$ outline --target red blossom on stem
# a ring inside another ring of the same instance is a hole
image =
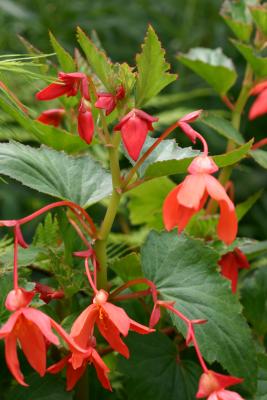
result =
[[[219,238],[227,244],[232,243],[236,236],[238,224],[234,205],[219,181],[211,175],[219,169],[211,157],[208,156],[208,147],[204,138],[186,123],[195,119],[199,111],[188,115],[182,119],[182,126],[179,121],[181,127],[193,141],[197,138],[201,140],[203,144],[203,154],[195,158],[190,165],[188,169],[189,174],[184,181],[171,191],[166,198],[163,205],[163,217],[165,228],[170,230],[177,226],[180,234],[193,216],[203,208],[209,196],[220,204],[220,216],[217,230]],[[183,122],[185,119],[188,122]]]
[[[250,265],[245,255],[240,249],[236,248],[231,252],[229,252],[223,255],[219,262],[219,264],[221,268],[221,274],[225,277],[231,281],[231,284],[232,292],[236,294],[238,279],[238,273],[239,269],[249,269]]]
[[[146,139],[148,132],[154,130],[152,123],[158,121],[158,118],[153,117],[141,110],[134,109],[125,116],[122,119],[114,128],[115,131],[121,131],[122,136],[122,140],[126,150],[131,158],[135,161],[138,159],[140,153]]]
[[[88,85],[87,76],[83,73],[78,72],[70,73],[59,72],[57,81],[52,83],[37,93],[36,96],[37,99],[43,101],[48,101],[62,96],[63,95],[67,95],[68,97],[72,96],[76,96],[79,90],[80,90],[83,97],[89,100],[90,98],[88,89]]]
[[[90,108],[83,99],[82,100],[79,107],[78,118],[78,131],[79,135],[83,141],[84,140],[89,145],[92,141],[93,136],[94,132],[94,122],[91,110]]]
[[[98,97],[97,101],[95,103],[95,107],[100,109],[104,109],[105,111],[106,116],[108,116],[115,108],[117,104],[117,102],[125,97],[125,91],[122,85],[117,89],[117,90],[115,95],[111,93],[97,93],[97,97]]]
[[[60,124],[65,113],[65,109],[61,108],[57,108],[59,109],[53,109],[47,110],[42,112],[37,119],[37,121],[44,123],[42,124],[52,125],[56,127],[58,127]]]
[[[44,301],[44,302],[48,304],[51,300],[56,299],[60,299],[64,297],[64,291],[62,290],[55,290],[49,286],[42,284],[38,282],[38,283],[35,284],[35,288],[34,289],[35,293],[39,294],[40,299]]]
[[[224,389],[230,386],[235,385],[241,383],[243,380],[239,378],[232,376],[223,375],[215,372],[210,369],[202,374],[200,378],[198,391],[196,395],[197,398],[207,398],[207,400],[244,400],[238,393]]]
[[[256,100],[255,100],[250,109],[249,114],[249,119],[252,120],[258,117],[267,113],[267,81],[262,81],[264,82],[259,83],[252,88],[250,92],[251,95],[257,96]]]

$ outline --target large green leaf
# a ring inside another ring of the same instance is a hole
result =
[[[267,169],[267,151],[266,151],[260,149],[256,149],[258,150],[254,150],[250,151],[250,154],[259,165],[264,168]]]
[[[26,377],[26,381],[30,386],[26,388],[22,386],[17,385],[13,386],[6,394],[8,396],[4,398],[7,400],[65,400],[72,400],[72,393],[66,391],[64,387],[64,381],[58,376],[48,374],[42,378],[35,373],[33,373]]]
[[[111,193],[111,179],[109,174],[95,161],[89,155],[77,157],[69,156],[63,152],[58,152],[44,146],[38,149],[23,145],[16,142],[0,143],[0,174],[6,175],[14,179],[31,188],[58,198],[72,201],[85,207],[107,196]]]
[[[21,110],[13,103],[13,104],[5,98],[0,96],[0,107],[20,124],[24,129],[30,133],[41,143],[49,146],[57,150],[63,150],[69,153],[73,153],[85,150],[89,146],[77,135],[73,135],[61,129],[57,128],[53,126],[44,124],[31,118]]]
[[[214,113],[207,111],[205,111],[201,116],[199,120],[201,123],[211,128],[219,134],[230,140],[231,140],[238,144],[243,144],[244,140],[241,134],[238,130],[234,128],[232,124],[227,120]]]
[[[241,315],[241,306],[229,289],[230,283],[221,277],[217,270],[217,265],[219,254],[199,240],[195,240],[182,236],[178,236],[176,231],[168,233],[151,233],[142,249],[141,255],[142,265],[145,277],[153,281],[159,290],[161,299],[176,302],[175,306],[190,319],[207,319],[207,323],[196,327],[196,335],[202,352],[207,361],[212,362],[217,361],[231,374],[243,377],[247,388],[253,391],[255,387],[256,371],[255,352],[250,331],[245,320]],[[172,314],[173,321],[176,327],[185,335],[186,328],[183,322]]]
[[[114,70],[113,65],[104,52],[98,49],[96,46],[91,40],[83,31],[79,26],[77,32],[77,37],[78,41],[86,56],[89,64],[93,71],[98,77],[103,84],[109,91],[113,91],[114,87]]]
[[[192,49],[186,54],[181,53],[177,56],[178,60],[191,69],[205,80],[219,93],[223,95],[232,87],[236,80],[237,76],[232,60],[224,55],[221,48],[214,49],[214,50],[206,48],[197,47]]]
[[[198,382],[201,372],[200,368],[194,361],[180,359],[175,344],[166,336],[160,333],[154,333],[149,335],[139,336],[132,334],[127,337],[126,342],[129,347],[131,356],[128,361],[121,357],[119,363],[119,370],[126,375],[126,382],[125,384],[129,400],[193,400],[197,391]]]
[[[137,73],[136,94],[136,103],[137,107],[144,105],[147,101],[157,95],[161,90],[172,82],[177,79],[177,75],[169,73],[170,66],[165,59],[165,52],[153,28],[149,26],[142,49],[142,53],[137,55],[136,60],[138,75]]]
[[[152,178],[177,174],[187,172],[187,169],[194,157],[200,153],[194,150],[190,147],[184,148],[179,147],[174,140],[164,140],[151,154],[146,160],[139,170],[139,173],[143,176]],[[253,140],[227,153],[221,155],[211,156],[219,167],[223,167],[234,164],[238,162],[247,155],[252,145],[253,141]],[[141,154],[143,154],[146,149],[152,145],[155,140],[156,139],[148,138]]]
[[[258,354],[258,363],[259,367],[258,372],[258,379],[257,390],[255,400],[267,400],[267,355],[265,354]]]
[[[128,206],[130,213],[130,219],[133,225],[145,224],[151,228],[161,229],[163,228],[162,215],[162,208],[163,202],[166,197],[171,190],[176,186],[169,178],[165,177],[160,178],[156,179],[146,182],[139,186],[131,190],[128,194],[130,200]]]
[[[267,333],[267,305],[266,301],[267,283],[267,266],[252,270],[246,277],[243,282],[241,291],[242,295],[242,302],[244,306],[244,312],[247,319],[252,325],[254,329],[259,335],[263,335]]]
[[[49,32],[50,40],[53,48],[56,53],[60,66],[64,72],[75,72],[76,70],[76,66],[74,61],[70,54],[62,47],[51,32]]]
[[[235,40],[232,40],[232,42],[239,51],[251,66],[257,76],[264,78],[266,78],[267,74],[267,57],[264,57],[259,53],[254,50],[254,48],[246,44],[244,44]]]
[[[245,239],[245,242],[241,244],[238,246],[246,255],[249,260],[250,260],[266,253],[267,251],[267,241],[258,241],[249,239]]]

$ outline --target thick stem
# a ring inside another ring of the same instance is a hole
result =
[[[119,163],[118,148],[120,141],[120,135],[116,134],[113,138],[112,145],[111,147],[108,147],[110,162],[110,167],[112,179],[113,190],[109,205],[108,207],[98,235],[99,239],[95,242],[95,249],[96,257],[98,261],[100,266],[100,270],[98,271],[97,284],[98,289],[107,289],[107,258],[106,249],[108,234],[110,233],[114,220],[116,216],[120,200],[121,194],[121,187],[120,168]]]

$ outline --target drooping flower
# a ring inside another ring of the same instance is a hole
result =
[[[99,380],[105,389],[112,390],[108,377],[109,369],[101,358],[98,353],[95,349],[95,341],[94,337],[86,339],[83,337],[81,341],[77,336],[77,340],[80,346],[86,347],[87,351],[83,354],[76,351],[68,355],[58,362],[48,368],[47,372],[54,374],[58,373],[60,371],[66,366],[67,391],[72,390],[78,381],[84,373],[87,367],[88,363],[94,365]]]
[[[111,93],[97,93],[98,98],[95,104],[95,107],[100,109],[104,109],[106,113],[106,115],[108,115],[113,111],[117,104],[117,102],[125,97],[125,91],[122,85],[117,89],[117,90],[115,95]]]
[[[225,277],[231,281],[231,286],[233,294],[234,293],[236,293],[238,278],[238,273],[239,269],[249,269],[250,267],[249,263],[245,255],[240,249],[236,248],[231,252],[229,252],[223,255],[219,262],[219,264],[221,268],[221,274]]]
[[[141,110],[134,109],[125,116],[122,119],[114,128],[115,131],[121,131],[123,143],[130,157],[135,161],[138,159],[141,150],[147,137],[148,131],[153,131],[154,129],[151,123],[158,121],[158,118],[153,117]]]
[[[42,124],[52,125],[56,127],[58,127],[60,124],[65,113],[65,109],[61,108],[57,109],[53,109],[47,110],[42,112],[37,119],[37,121],[44,123]]]
[[[267,113],[267,81],[264,81],[254,86],[250,92],[251,95],[258,96],[252,105],[249,112],[249,119],[252,120],[258,117]]]
[[[35,95],[38,100],[46,101],[54,99],[62,96],[63,95],[72,96],[76,96],[76,95],[80,89],[83,98],[90,99],[89,95],[87,78],[85,74],[79,72],[69,73],[59,72],[57,81],[52,83],[40,91]]]
[[[189,174],[182,183],[173,189],[166,198],[163,205],[163,217],[165,228],[170,230],[177,226],[179,233],[183,231],[190,219],[205,205],[208,195],[219,203],[220,209],[220,216],[217,229],[218,237],[227,244],[232,243],[236,236],[237,232],[237,218],[234,205],[228,196],[224,188],[214,176],[210,175],[218,170],[217,166],[212,159],[212,158],[204,154],[196,157],[189,166],[188,170]]]
[[[196,395],[197,398],[207,398],[207,400],[244,400],[238,393],[224,389],[227,387],[241,383],[244,380],[231,376],[223,375],[210,370],[203,373],[200,378],[198,391]]]
[[[127,358],[129,357],[129,352],[128,348],[122,340],[120,334],[127,337],[129,330],[131,330],[141,334],[147,334],[153,332],[154,330],[138,323],[130,318],[122,308],[118,307],[113,304],[108,302],[108,293],[101,289],[96,294],[92,304],[85,309],[76,320],[73,325],[70,334],[76,341],[79,336],[79,342],[93,335],[94,324],[96,324],[102,336],[105,338],[112,348]]]
[[[88,144],[90,144],[92,140],[94,132],[94,122],[91,110],[84,100],[82,100],[80,104],[78,115],[78,132],[80,137]]]
[[[29,304],[35,293],[34,291],[28,292],[21,288],[13,290],[7,295],[5,306],[10,311],[14,311],[7,321],[0,329],[0,339],[4,339],[5,343],[5,356],[8,368],[17,381],[24,386],[28,386],[21,371],[17,354],[17,341],[18,341],[25,356],[32,368],[38,372],[42,377],[45,373],[46,369],[46,343],[52,343],[58,346],[59,342],[58,337],[52,332],[52,326],[68,344],[72,350],[77,350],[82,353],[85,351],[77,345],[75,343],[63,329],[63,328],[40,310],[30,307]]]

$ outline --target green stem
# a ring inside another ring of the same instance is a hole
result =
[[[98,273],[97,284],[98,289],[102,288],[107,290],[107,257],[106,250],[108,234],[110,233],[114,220],[116,216],[120,200],[121,194],[121,182],[119,160],[118,152],[118,148],[120,141],[120,134],[115,134],[110,147],[108,147],[110,162],[110,168],[112,177],[112,181],[113,189],[111,198],[105,216],[98,234],[98,238],[100,238],[96,241],[95,248],[96,256],[100,266],[100,269]]]
[[[240,92],[237,100],[233,109],[231,121],[234,128],[239,130],[240,128],[241,119],[243,111],[248,99],[253,80],[253,72],[250,66],[251,65],[247,65],[243,81],[242,88]],[[220,183],[224,186],[230,178],[235,165],[231,165],[223,168],[220,173],[218,179]],[[217,212],[218,204],[212,198],[207,205],[206,214],[214,214]],[[226,152],[228,152],[232,150],[236,147],[235,143],[231,140],[228,140]]]

